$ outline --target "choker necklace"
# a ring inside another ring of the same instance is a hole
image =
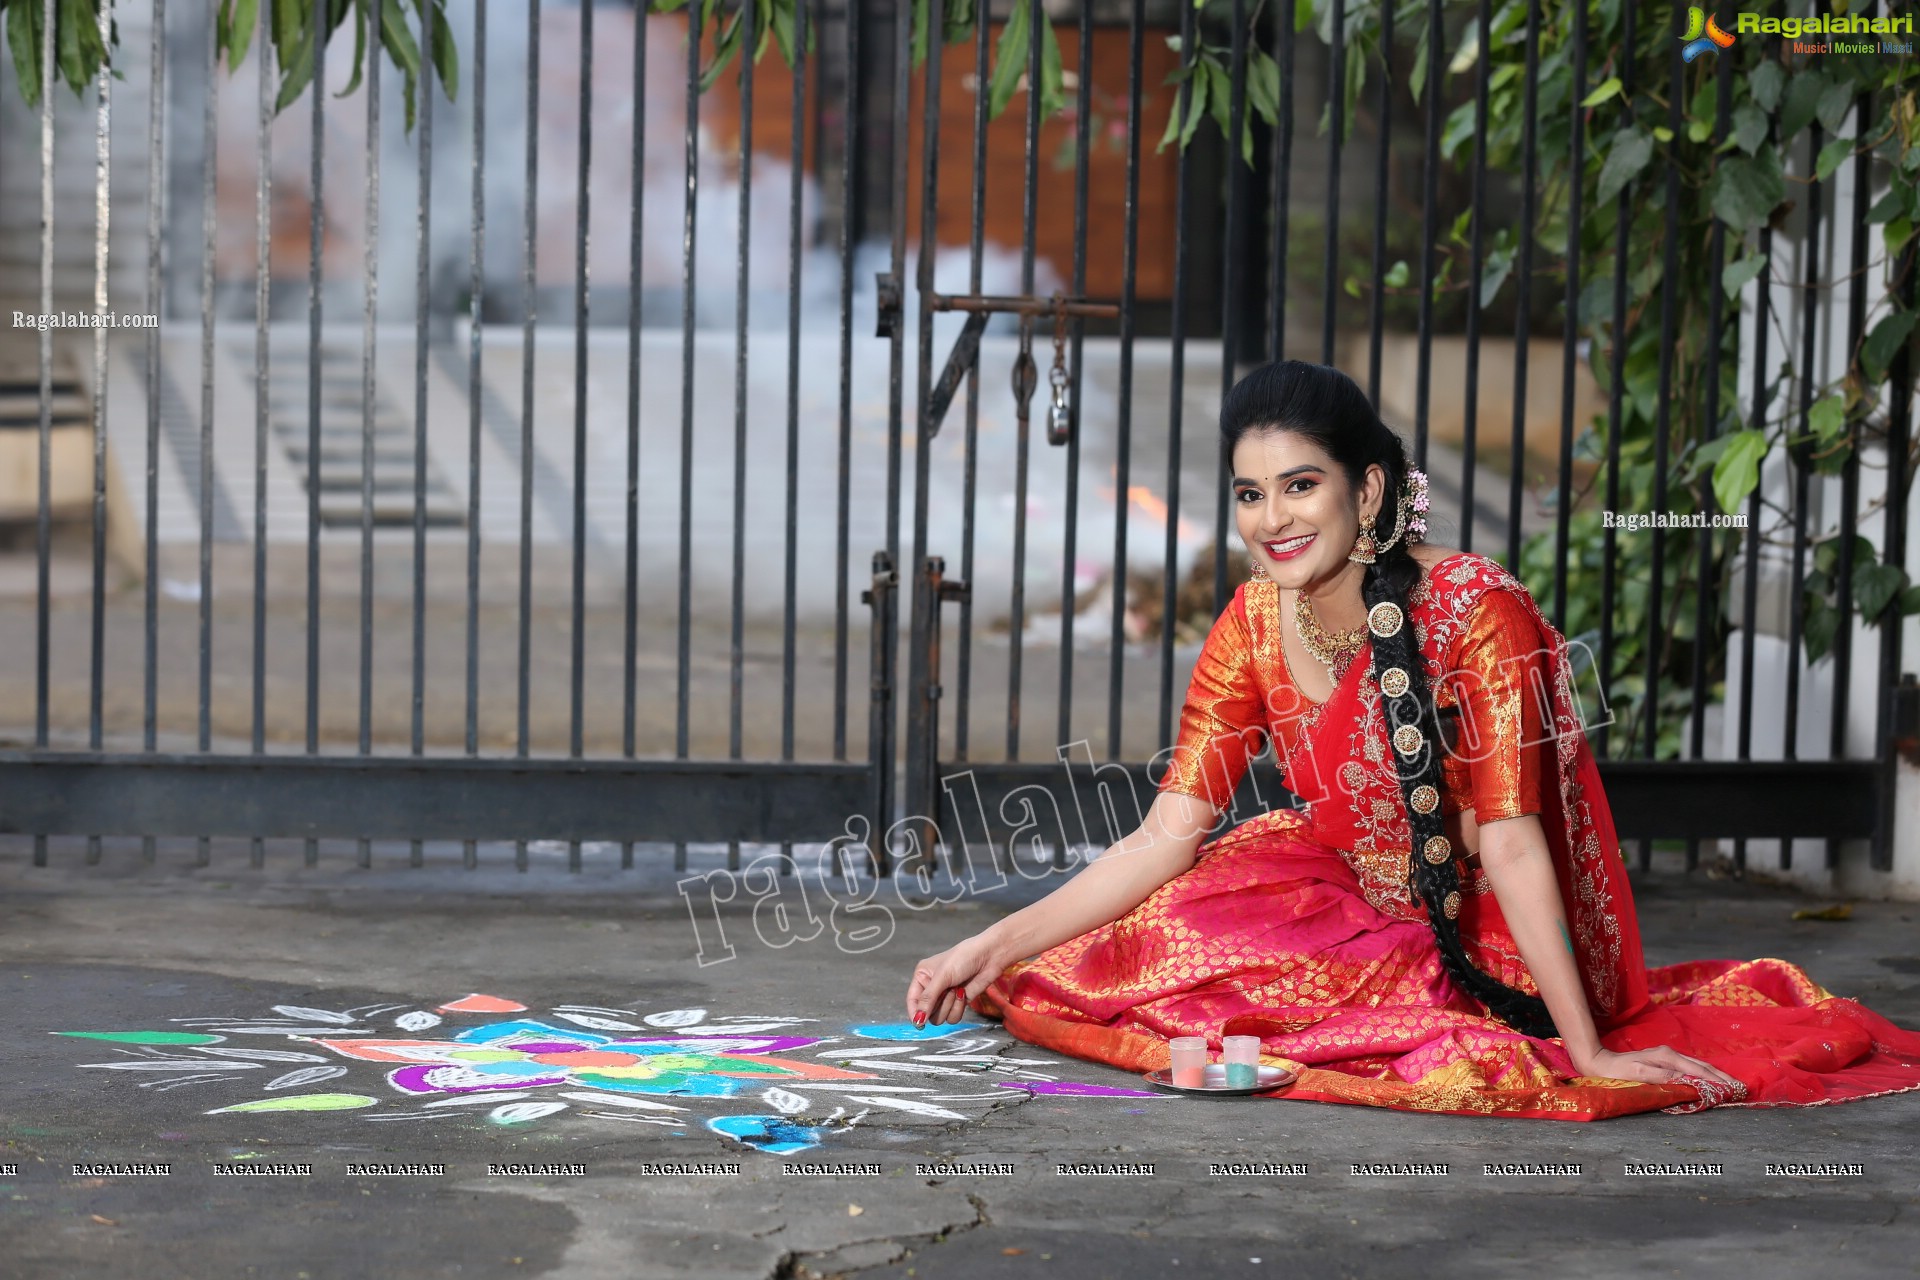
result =
[[[1329,668],[1333,682],[1339,684],[1351,662],[1365,643],[1368,632],[1365,624],[1350,630],[1336,633],[1327,632],[1318,621],[1309,598],[1304,591],[1295,591],[1294,618],[1297,632],[1310,655]]]

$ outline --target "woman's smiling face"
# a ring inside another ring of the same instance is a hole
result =
[[[1300,588],[1324,583],[1348,569],[1362,567],[1348,559],[1364,514],[1378,515],[1386,473],[1377,465],[1371,467],[1357,495],[1337,461],[1306,437],[1292,431],[1253,430],[1244,434],[1232,453],[1232,494],[1240,533],[1254,559],[1281,587]],[[1375,526],[1377,537],[1388,532]]]

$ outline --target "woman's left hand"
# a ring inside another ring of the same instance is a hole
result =
[[[1741,1083],[1735,1078],[1703,1061],[1689,1057],[1665,1045],[1648,1049],[1620,1052],[1598,1049],[1574,1058],[1574,1066],[1581,1075],[1646,1083],[1676,1083],[1688,1077],[1704,1078],[1715,1082],[1732,1085]]]

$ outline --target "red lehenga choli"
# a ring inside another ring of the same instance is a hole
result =
[[[1324,704],[1298,693],[1281,646],[1279,589],[1266,580],[1242,585],[1210,632],[1194,671],[1171,764],[1159,786],[1225,805],[1268,733],[1289,789],[1309,801],[1305,810],[1270,809],[1200,846],[1195,864],[1115,921],[1010,966],[974,1002],[1020,1040],[1140,1072],[1168,1064],[1170,1036],[1260,1035],[1266,1061],[1298,1070],[1298,1083],[1272,1096],[1422,1111],[1587,1120],[1658,1109],[1687,1112],[1713,1106],[1810,1106],[1920,1088],[1920,1036],[1825,988],[1784,959],[1702,960],[1647,969],[1625,865],[1573,691],[1567,645],[1516,579],[1487,558],[1462,552],[1432,565],[1408,605],[1436,705],[1457,710],[1458,736],[1443,757],[1443,804],[1455,856],[1463,855],[1459,812],[1472,807],[1479,823],[1538,813],[1549,842],[1587,1000],[1605,1047],[1618,1051],[1668,1045],[1737,1077],[1744,1089],[1689,1083],[1645,1084],[1578,1076],[1561,1040],[1526,1037],[1491,1015],[1449,979],[1425,915],[1407,887],[1409,830],[1369,651],[1364,648]],[[1481,969],[1537,995],[1484,871],[1462,858],[1460,924],[1464,946]]]

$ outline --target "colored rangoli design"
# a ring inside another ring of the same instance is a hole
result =
[[[649,1125],[682,1137],[697,1127],[771,1155],[804,1152],[876,1113],[955,1122],[977,1118],[1015,1090],[1065,1097],[1167,1098],[1162,1092],[1060,1080],[1045,1069],[1057,1060],[1008,1055],[1017,1044],[996,1026],[974,1022],[918,1028],[907,1022],[854,1024],[829,1032],[813,1017],[714,1014],[699,1008],[644,1011],[563,1004],[537,1015],[517,1001],[476,993],[432,1007],[391,1004],[336,1010],[279,1004],[270,1018],[176,1018],[170,1030],[64,1031],[54,1034],[112,1044],[116,1060],[79,1064],[82,1068],[147,1074],[140,1087],[163,1091],[202,1084],[258,1083],[258,1095],[213,1108],[207,1114],[348,1110],[368,1121],[429,1121],[436,1117],[482,1114],[494,1125],[523,1125],[566,1113],[597,1121]]]

